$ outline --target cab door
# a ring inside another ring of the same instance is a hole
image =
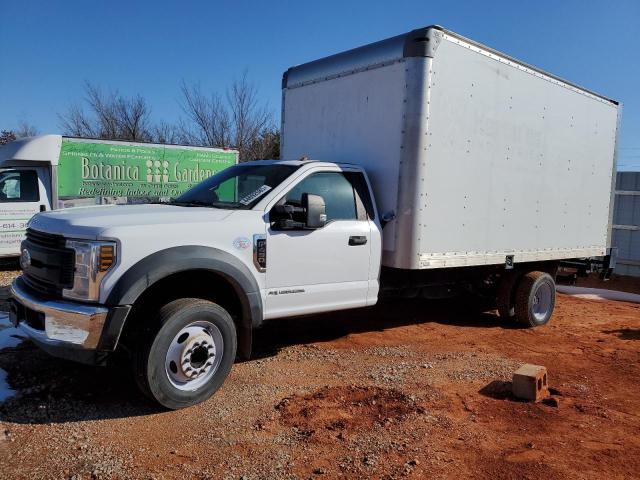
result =
[[[357,201],[357,193],[348,174],[341,171],[312,171],[285,194],[278,202],[293,205],[300,205],[303,192],[322,196],[325,202],[327,219],[324,227],[313,230],[301,228],[281,230],[274,221],[267,227],[266,244],[267,253],[265,318],[271,318],[365,306],[368,294],[371,248],[370,236],[371,228],[369,219]]]
[[[18,256],[20,252],[20,244],[24,238],[27,223],[31,217],[37,213],[51,209],[49,171],[47,167],[10,167],[0,169],[0,257]]]

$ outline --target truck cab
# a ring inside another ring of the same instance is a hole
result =
[[[141,389],[170,409],[190,405],[212,394],[228,372],[237,353],[243,359],[250,355],[252,330],[267,319],[373,305],[378,298],[381,249],[381,228],[366,173],[359,166],[317,161],[252,161],[228,168],[208,179],[171,202],[148,205],[112,205],[69,209],[39,214],[29,224],[21,255],[22,276],[13,283],[12,319],[42,348],[57,356],[102,365],[119,344],[132,353]]]

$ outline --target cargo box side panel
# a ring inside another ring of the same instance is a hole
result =
[[[357,164],[365,167],[371,181],[380,215],[396,210],[401,149],[403,102],[405,97],[404,60],[399,60],[391,64],[337,77],[285,88],[283,92],[283,142],[282,159],[297,159],[305,155],[311,159]],[[393,221],[384,230],[384,248],[394,250]]]
[[[506,255],[514,255],[516,261],[527,261],[577,257],[603,254],[607,245],[609,210],[617,120],[617,106],[611,102],[581,91],[509,61],[472,47],[449,37],[440,45],[433,61],[429,84],[430,94],[427,155],[423,193],[428,197],[420,231],[420,268],[504,263]]]

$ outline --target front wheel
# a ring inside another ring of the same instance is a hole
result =
[[[136,350],[134,361],[136,380],[142,392],[163,406],[170,409],[178,409],[194,405],[208,399],[221,385],[229,373],[235,358],[237,343],[235,326],[228,312],[218,305],[206,300],[191,298],[185,298],[168,303],[159,310],[156,321],[152,323],[151,333]]]
[[[534,271],[523,275],[518,282],[515,299],[515,316],[518,322],[525,326],[530,327],[542,326],[548,323],[552,315],[555,305],[556,296],[555,283],[552,277],[547,273],[538,271]]]

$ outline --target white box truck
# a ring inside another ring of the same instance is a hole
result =
[[[102,365],[119,345],[130,354],[141,390],[167,408],[182,408],[206,399],[222,384],[236,357],[249,358],[254,329],[269,319],[374,305],[381,296],[437,297],[468,294],[491,301],[505,319],[529,327],[547,324],[555,307],[555,276],[561,261],[585,268],[611,269],[609,250],[612,189],[619,104],[438,27],[428,27],[287,70],[283,79],[283,160],[250,162],[233,166],[209,178],[168,204],[79,208],[35,215],[29,226],[21,257],[23,275],[13,283],[11,317],[41,348],[61,357]]]
[[[41,135],[16,140],[0,148],[0,257],[17,257],[20,253],[20,243],[24,240],[26,224],[35,213],[60,208],[115,203],[133,203],[148,202],[156,199],[176,197],[204,179],[238,162],[237,150],[201,147],[79,138],[57,135]]]

